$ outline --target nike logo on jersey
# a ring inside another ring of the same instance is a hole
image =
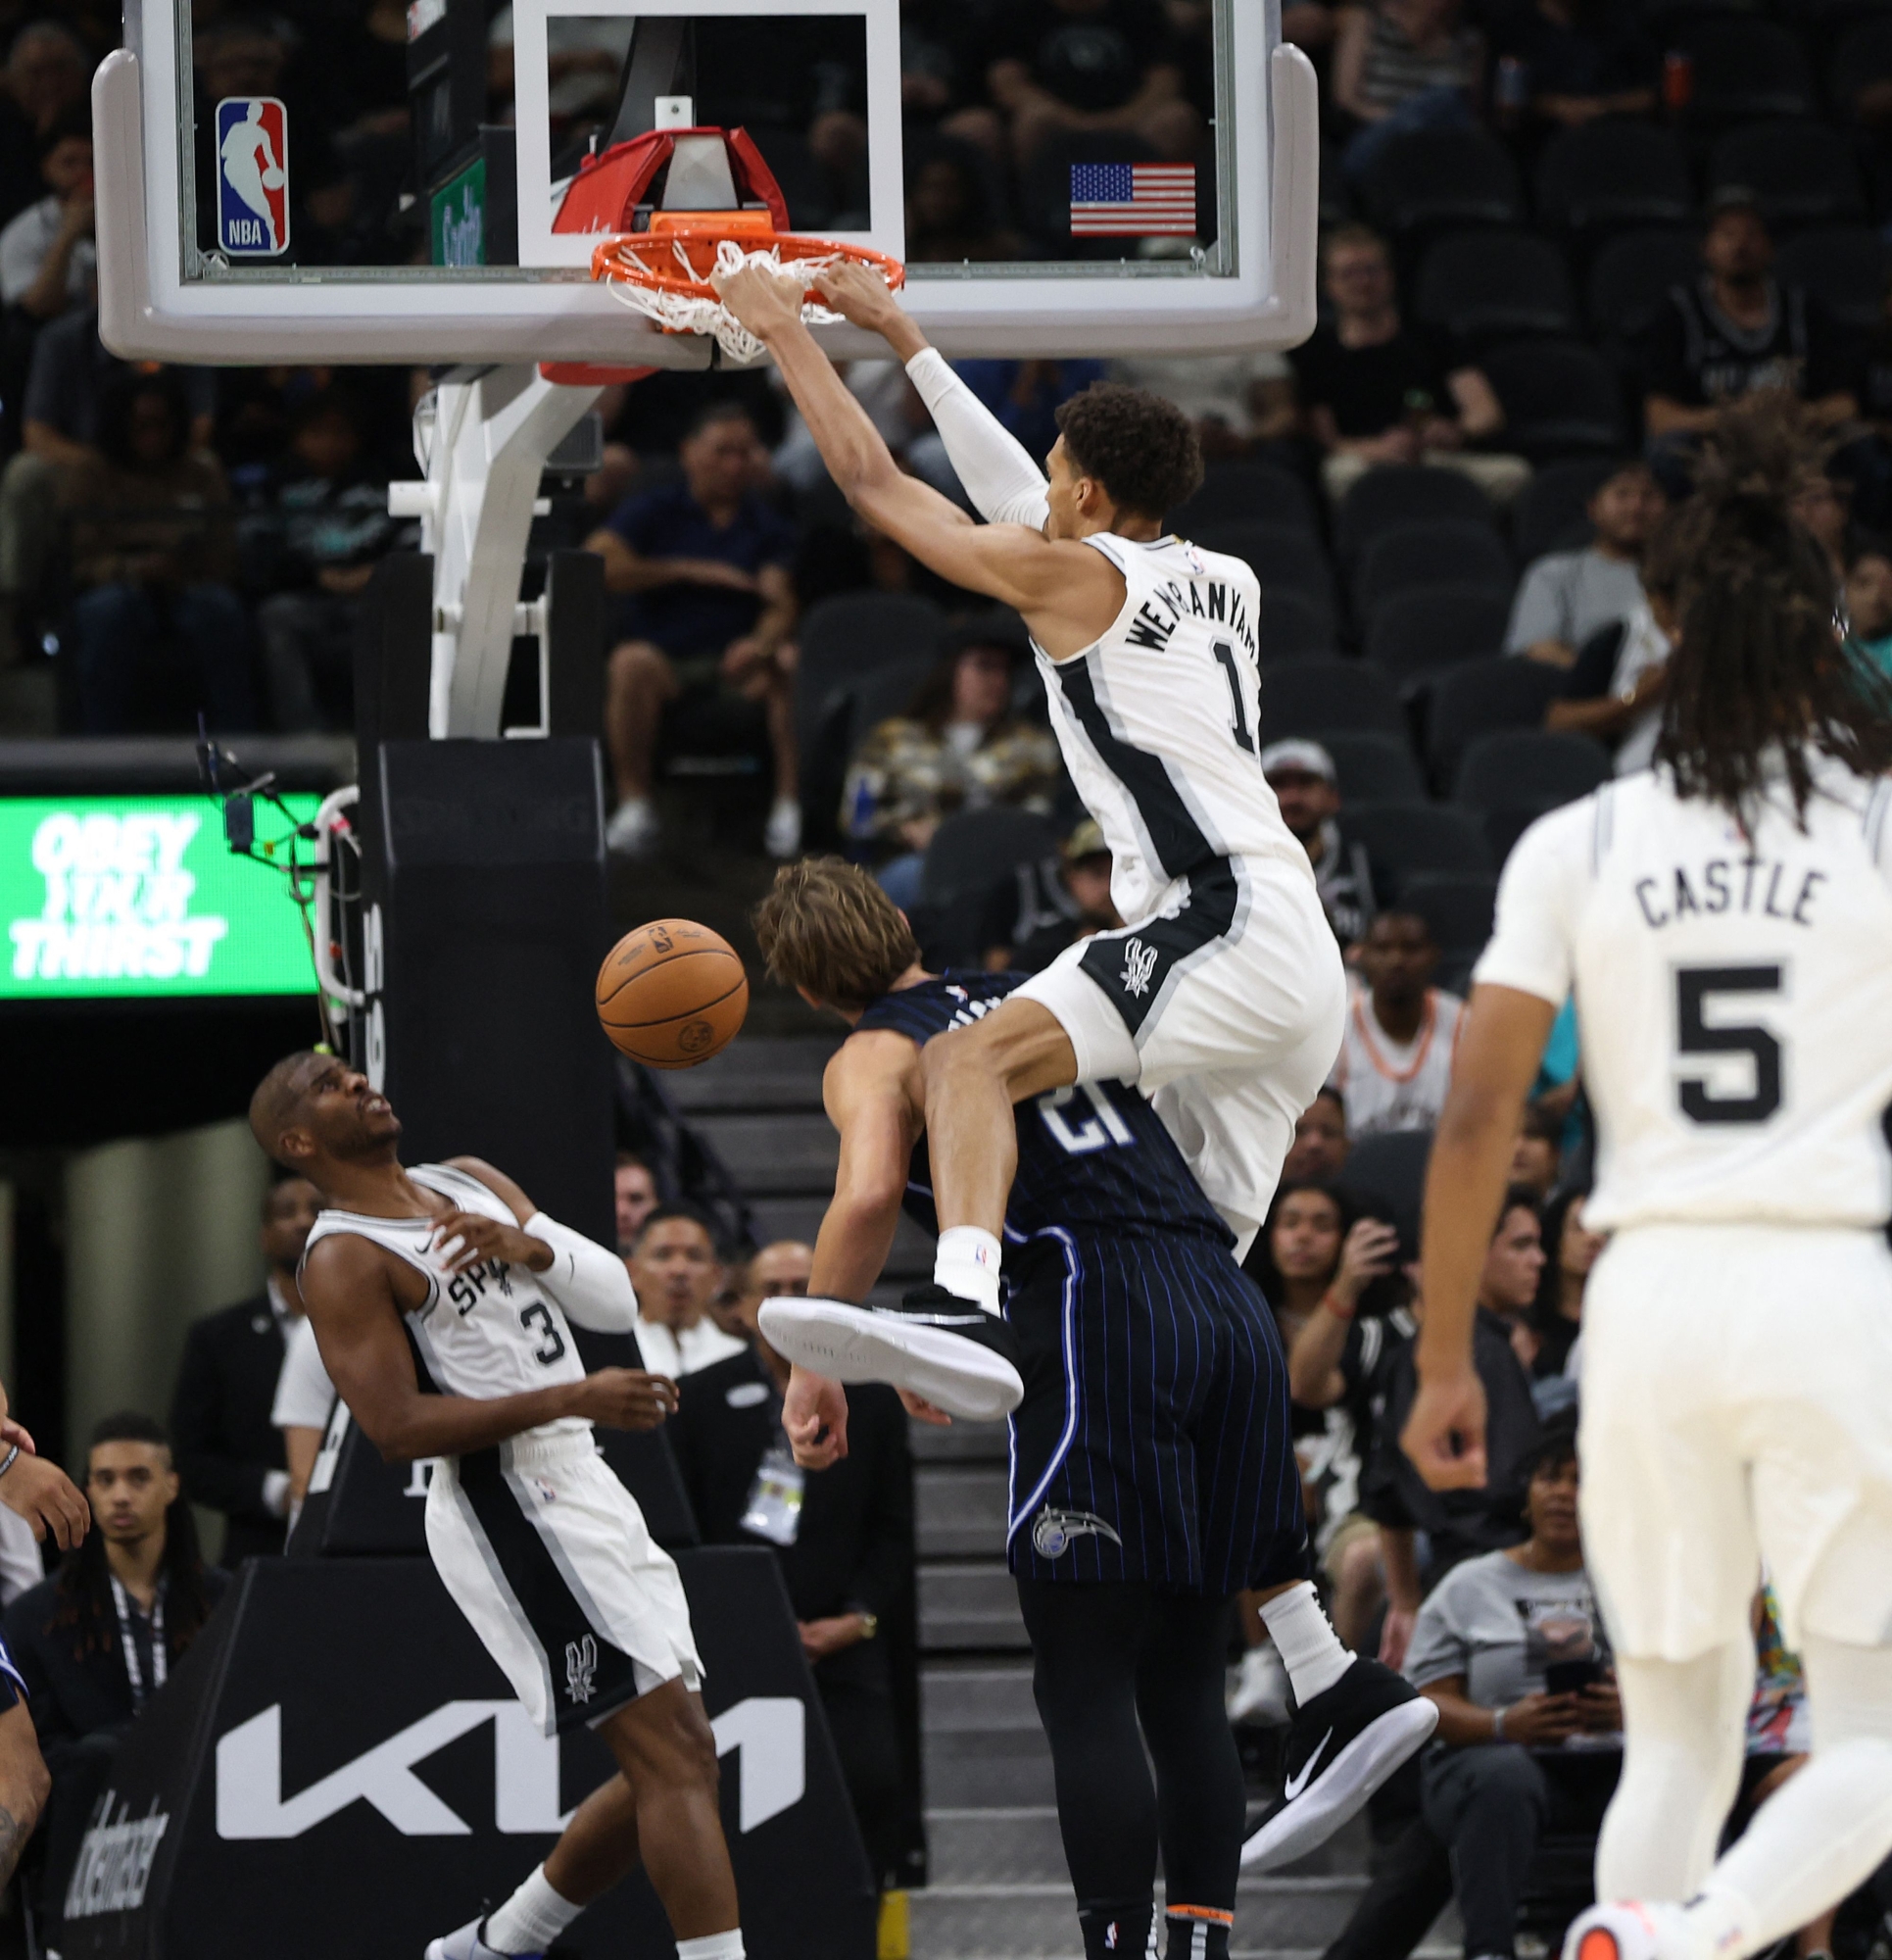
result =
[[[1324,1735],[1299,1772],[1284,1780],[1284,1800],[1290,1801],[1296,1799],[1307,1787],[1333,1735],[1331,1727]]]
[[[1032,1542],[1036,1552],[1048,1559],[1058,1558],[1078,1538],[1090,1536],[1105,1537],[1121,1547],[1122,1540],[1116,1531],[1104,1520],[1092,1513],[1047,1509],[1041,1512],[1033,1527]]]

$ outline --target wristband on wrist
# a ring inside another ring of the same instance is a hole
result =
[[[21,1445],[15,1444],[9,1449],[4,1458],[0,1460],[0,1479],[4,1477],[11,1469],[21,1453]]]
[[[1334,1317],[1343,1321],[1351,1321],[1357,1314],[1357,1304],[1344,1303],[1334,1288],[1330,1287],[1323,1296],[1322,1304]]]
[[[1493,1725],[1491,1739],[1493,1742],[1502,1741],[1504,1738],[1504,1721],[1506,1710],[1500,1706],[1492,1711]]]

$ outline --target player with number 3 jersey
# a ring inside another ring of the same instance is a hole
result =
[[[1599,1155],[1584,1224],[1614,1234],[1585,1294],[1580,1385],[1583,1545],[1617,1656],[1626,1734],[1625,1770],[1599,1843],[1596,1907],[1572,1929],[1569,1960],[1740,1960],[1819,1918],[1892,1851],[1892,1259],[1884,1239],[1892,1178],[1882,1122],[1892,1081],[1892,691],[1836,635],[1825,554],[1771,495],[1713,482],[1658,537],[1651,588],[1674,591],[1676,642],[1655,767],[1540,819],[1508,860],[1432,1156],[1426,1201],[1420,1388],[1404,1442],[1435,1487],[1481,1484],[1483,1408],[1468,1354],[1477,1274],[1503,1186],[1516,1119],[1555,1014],[1574,990]],[[1809,1681],[1813,1757],[1719,1863],[1714,1854],[1739,1773],[1754,1663],[1747,1615],[1765,1566]]]

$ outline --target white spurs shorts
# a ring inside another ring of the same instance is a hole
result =
[[[1179,883],[1179,896],[1157,916],[1081,941],[1012,996],[1036,1001],[1053,1014],[1073,1044],[1081,1081],[1122,1080],[1137,1083],[1146,1092],[1206,1193],[1245,1246],[1267,1213],[1299,1116],[1327,1080],[1339,1054],[1346,1006],[1345,976],[1339,951],[1307,869],[1271,858],[1224,859]]]
[[[588,1428],[581,1433],[524,1436],[498,1447],[437,1462],[424,1511],[429,1550],[448,1591],[510,1684],[518,1699],[549,1735],[599,1723],[643,1692],[677,1678],[694,1691],[703,1678],[684,1591],[674,1560],[652,1541],[640,1507],[603,1459]]]
[[[1586,1561],[1617,1649],[1632,1657],[1685,1661],[1746,1635],[1749,1607],[1765,1559],[1791,1647],[1809,1631],[1841,1643],[1892,1644],[1892,1254],[1877,1232],[1759,1225],[1648,1225],[1621,1231],[1595,1265],[1584,1298],[1580,1389],[1581,1516]]]

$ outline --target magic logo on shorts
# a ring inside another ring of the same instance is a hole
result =
[[[218,196],[218,247],[232,258],[275,257],[288,250],[290,223],[286,109],[280,99],[265,98],[225,98],[217,104],[215,124]]]
[[[1057,1559],[1079,1537],[1103,1536],[1121,1547],[1123,1540],[1106,1521],[1091,1512],[1058,1510],[1047,1507],[1040,1513],[1032,1528],[1032,1543],[1039,1555],[1047,1559]]]

